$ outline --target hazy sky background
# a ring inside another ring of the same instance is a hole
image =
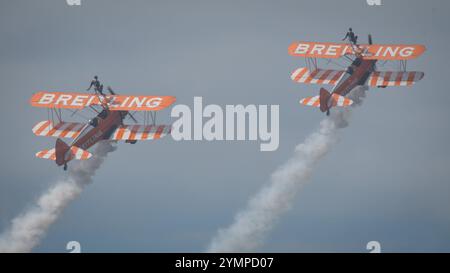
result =
[[[0,0],[0,122],[4,125],[1,133],[0,200],[0,232],[7,228],[11,219],[34,203],[38,195],[66,174],[52,162],[35,158],[35,151],[53,147],[55,139],[33,136],[31,129],[37,122],[46,119],[46,110],[31,107],[28,102],[33,92],[41,90],[66,91],[84,91],[95,73],[105,85],[125,94],[175,95],[178,103],[192,105],[194,96],[203,96],[203,104],[280,104],[280,148],[274,152],[259,152],[259,142],[173,141],[170,137],[157,141],[139,142],[135,145],[120,144],[79,198],[70,204],[60,219],[52,227],[36,252],[64,252],[67,241],[79,240],[83,251],[127,251],[166,252],[204,251],[219,227],[228,227],[236,213],[268,179],[273,170],[289,158],[296,144],[317,128],[324,114],[297,104],[300,98],[317,94],[319,86],[296,84],[289,79],[291,71],[304,64],[304,60],[287,55],[288,45],[294,41],[339,41],[352,26],[362,43],[371,32],[375,43],[416,43],[426,45],[428,51],[420,58],[408,63],[408,70],[425,71],[425,78],[412,88],[371,89],[363,106],[354,111],[350,126],[341,132],[341,140],[315,171],[311,181],[300,193],[292,209],[283,216],[260,251],[290,252],[315,251],[365,251],[367,241],[379,240],[383,251],[450,251],[450,121],[448,78],[448,32],[450,3],[446,1],[383,0],[383,7],[369,7],[364,0],[332,1],[144,1],[82,0],[81,7],[69,7],[64,0],[16,1]],[[159,114],[160,122],[170,122],[170,111],[166,110]],[[379,68],[393,70],[395,62]]]

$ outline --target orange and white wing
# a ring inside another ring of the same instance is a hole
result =
[[[42,121],[36,124],[32,129],[33,133],[38,136],[56,137],[65,138],[76,138],[80,134],[82,130],[87,124],[72,122],[60,122],[56,124],[49,120],[45,120],[47,121]]]
[[[401,86],[410,86],[419,81],[424,77],[424,72],[403,72],[395,71],[393,72],[389,71],[385,71],[381,72],[377,71],[372,73],[367,80],[367,85],[373,87]]]
[[[293,42],[288,49],[288,53],[293,56],[309,58],[321,58],[332,59],[341,57],[348,54],[355,54],[355,51],[363,52],[364,59],[391,60],[408,60],[416,58],[423,54],[426,50],[425,46],[421,45],[391,44],[371,44],[373,45],[362,44],[355,47],[349,44],[339,43],[306,42]]]
[[[302,67],[293,71],[291,75],[291,79],[296,82],[300,83],[311,84],[323,84],[336,85],[338,81],[346,71],[334,70],[318,69],[311,71],[308,68]]]
[[[158,111],[164,109],[168,107],[176,101],[176,98],[172,96],[146,96],[124,95],[112,95],[107,97],[109,109],[112,111]]]
[[[82,109],[90,105],[94,105],[99,104],[98,96],[90,94],[77,93],[73,92],[59,92],[41,91],[34,94],[33,95],[30,100],[30,104],[35,107],[52,108],[77,109]]]
[[[339,43],[305,42],[295,42],[290,45],[288,49],[288,53],[293,56],[309,58],[324,58],[328,59],[339,58],[345,55],[353,52],[352,46],[349,44]]]
[[[50,92],[46,91],[41,91],[33,95],[30,101],[30,104],[35,107],[54,108],[77,109],[82,109],[88,106],[97,105],[108,104],[110,110],[137,111],[159,111],[169,106],[175,102],[176,98],[172,96],[147,96],[125,95],[112,95],[102,96],[79,93]]]
[[[171,125],[122,125],[117,128],[113,133],[110,139],[113,140],[145,140],[158,139],[170,134],[171,130]]]

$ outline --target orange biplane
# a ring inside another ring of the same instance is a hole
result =
[[[39,136],[57,137],[55,148],[41,151],[35,154],[40,158],[54,160],[58,166],[63,165],[66,171],[68,161],[73,159],[84,160],[88,159],[93,155],[86,150],[98,142],[105,140],[123,140],[127,143],[135,144],[139,140],[158,139],[170,133],[171,125],[156,125],[156,111],[162,110],[175,102],[175,97],[169,96],[146,96],[116,95],[112,89],[108,88],[110,95],[104,95],[97,92],[94,94],[51,92],[44,91],[34,94],[30,100],[31,106],[48,108],[48,120],[37,123],[32,129],[33,133]],[[85,107],[94,111],[97,115],[86,123],[70,122],[63,121],[61,109],[66,109],[72,112],[72,116]],[[122,122],[128,116],[136,123],[138,122],[130,111],[144,111],[144,125],[127,125]],[[60,138],[70,138],[74,140],[68,145]]]
[[[373,44],[370,34],[368,44],[364,45],[339,44],[329,43],[297,42],[290,45],[288,51],[290,55],[294,56],[305,57],[308,67],[297,68],[291,75],[291,79],[296,82],[310,84],[322,84],[335,85],[331,92],[322,87],[318,96],[309,97],[299,100],[301,104],[309,106],[319,107],[322,112],[326,112],[328,116],[331,108],[337,106],[343,107],[351,105],[353,101],[345,96],[354,88],[358,86],[366,86],[384,88],[390,86],[410,86],[423,78],[424,72],[406,71],[406,61],[412,59],[419,57],[425,50],[424,45],[399,45],[391,44],[385,45],[377,44]],[[345,58],[352,63],[344,70],[337,70],[319,69],[317,66],[317,58],[325,58],[332,62],[332,59]],[[377,71],[376,64],[378,60],[390,61],[392,60],[401,62],[399,71]]]

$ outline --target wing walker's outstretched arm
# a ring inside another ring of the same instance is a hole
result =
[[[93,82],[92,80],[88,89],[85,90],[88,91],[90,90],[92,86],[94,86],[95,83],[94,79]]]
[[[343,41],[347,39],[349,37],[349,33],[347,32],[345,36],[342,40]]]

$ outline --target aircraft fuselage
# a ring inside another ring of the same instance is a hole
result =
[[[370,75],[374,70],[374,67],[377,60],[370,60],[364,59],[358,56],[349,67],[336,86],[331,92],[342,96],[346,96],[349,92],[357,86],[365,85],[367,80]]]

